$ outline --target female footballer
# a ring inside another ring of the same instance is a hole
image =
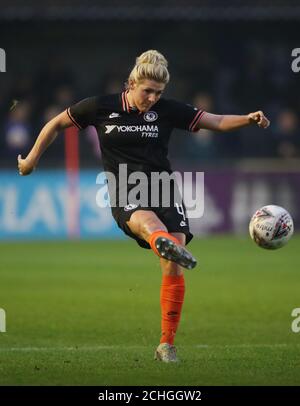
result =
[[[119,167],[126,165],[128,175],[141,171],[150,182],[140,187],[140,191],[151,194],[151,173],[172,173],[168,157],[168,145],[171,133],[174,128],[195,132],[204,129],[216,131],[230,131],[254,124],[265,129],[270,123],[261,110],[245,115],[216,115],[177,101],[165,99],[162,95],[169,80],[168,63],[164,56],[156,50],[148,50],[139,56],[130,74],[124,92],[117,94],[86,98],[55,117],[44,126],[26,159],[18,155],[18,166],[20,175],[29,175],[37,165],[42,154],[55,139],[59,131],[74,125],[80,130],[92,124],[97,130],[102,151],[103,165],[106,172],[114,175],[117,182],[112,182],[108,176],[108,188],[112,205],[112,215],[120,228],[143,248],[151,248],[159,258],[162,271],[161,298],[161,336],[160,343],[155,352],[155,358],[164,362],[177,362],[177,357],[174,339],[179,324],[185,291],[183,268],[190,269],[196,267],[196,259],[184,248],[192,238],[183,202],[171,195],[169,206],[163,205],[160,197],[156,205],[145,204],[131,200],[130,193],[135,185],[127,180],[120,182]],[[174,192],[176,184],[169,189]]]

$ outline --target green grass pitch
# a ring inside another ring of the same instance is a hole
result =
[[[0,243],[0,308],[6,309],[7,333],[0,333],[0,385],[227,385],[300,385],[300,334],[292,331],[292,309],[300,307],[300,236],[294,236],[287,246],[277,251],[267,251],[259,248],[250,240],[225,236],[194,240],[189,247],[198,260],[197,269],[186,272],[186,296],[181,323],[177,336],[176,343],[181,362],[177,364],[162,364],[152,359],[160,336],[160,318],[159,295],[161,277],[158,260],[152,252],[139,248],[134,241],[34,242]]]

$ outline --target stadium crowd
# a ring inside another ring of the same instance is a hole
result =
[[[285,44],[272,45],[271,53],[267,42],[251,40],[242,48],[237,50],[234,62],[225,57],[223,64],[216,59],[223,57],[214,49],[202,51],[195,66],[191,65],[184,69],[173,63],[170,67],[172,78],[172,84],[164,97],[175,97],[208,111],[220,114],[244,114],[261,108],[271,120],[272,126],[264,133],[255,128],[247,128],[234,133],[218,134],[207,131],[201,131],[193,137],[175,136],[170,149],[171,159],[181,161],[214,163],[223,159],[260,158],[270,157],[287,159],[300,157],[299,117],[300,106],[296,83],[297,77],[291,69]],[[114,70],[111,74],[99,75],[93,86],[89,89],[81,85],[81,76],[61,57],[53,58],[46,64],[38,67],[34,73],[15,76],[7,74],[0,91],[1,136],[0,141],[0,155],[2,166],[13,166],[16,155],[27,152],[44,124],[61,111],[75,102],[87,96],[122,91],[126,77],[126,72]],[[88,128],[81,140],[81,158],[83,165],[97,164],[101,155],[96,134],[93,128]],[[48,163],[64,158],[63,137],[59,137],[48,151]],[[14,100],[18,100],[18,104],[12,111],[8,111]]]

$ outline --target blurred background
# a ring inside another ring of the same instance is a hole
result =
[[[168,58],[171,77],[165,97],[178,99],[217,114],[243,114],[262,109],[271,121],[271,127],[265,131],[252,127],[229,133],[217,133],[202,131],[192,136],[183,131],[174,131],[170,146],[170,159],[174,170],[187,171],[203,171],[205,175],[205,210],[203,218],[192,221],[192,230],[197,235],[216,233],[247,233],[249,219],[255,210],[265,204],[279,204],[291,211],[297,229],[300,223],[300,149],[299,126],[300,96],[299,92],[300,74],[292,71],[292,50],[300,46],[299,22],[300,6],[298,1],[261,1],[152,0],[149,4],[134,0],[112,1],[86,0],[83,5],[82,1],[52,0],[40,2],[36,0],[20,1],[1,0],[0,23],[0,47],[6,51],[6,72],[0,73],[0,239],[47,238],[122,238],[122,234],[114,223],[109,208],[99,209],[95,201],[99,187],[96,182],[97,175],[102,172],[101,152],[95,130],[91,126],[79,134],[79,154],[80,176],[73,167],[66,168],[66,146],[64,134],[59,135],[43,157],[37,170],[29,177],[21,178],[16,171],[16,158],[19,153],[26,156],[44,124],[67,107],[85,97],[121,91],[138,54],[148,49],[158,49]],[[18,101],[17,107],[10,112],[14,99]]]

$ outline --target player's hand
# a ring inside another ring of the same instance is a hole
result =
[[[17,159],[18,163],[18,168],[20,176],[21,175],[29,175],[35,168],[31,161],[26,158],[27,159],[22,159],[21,155],[18,155]]]
[[[269,127],[270,123],[270,122],[267,117],[265,117],[264,113],[261,111],[255,111],[257,112],[250,113],[248,114],[248,118],[250,123],[254,123],[258,125],[261,128],[265,129]]]

